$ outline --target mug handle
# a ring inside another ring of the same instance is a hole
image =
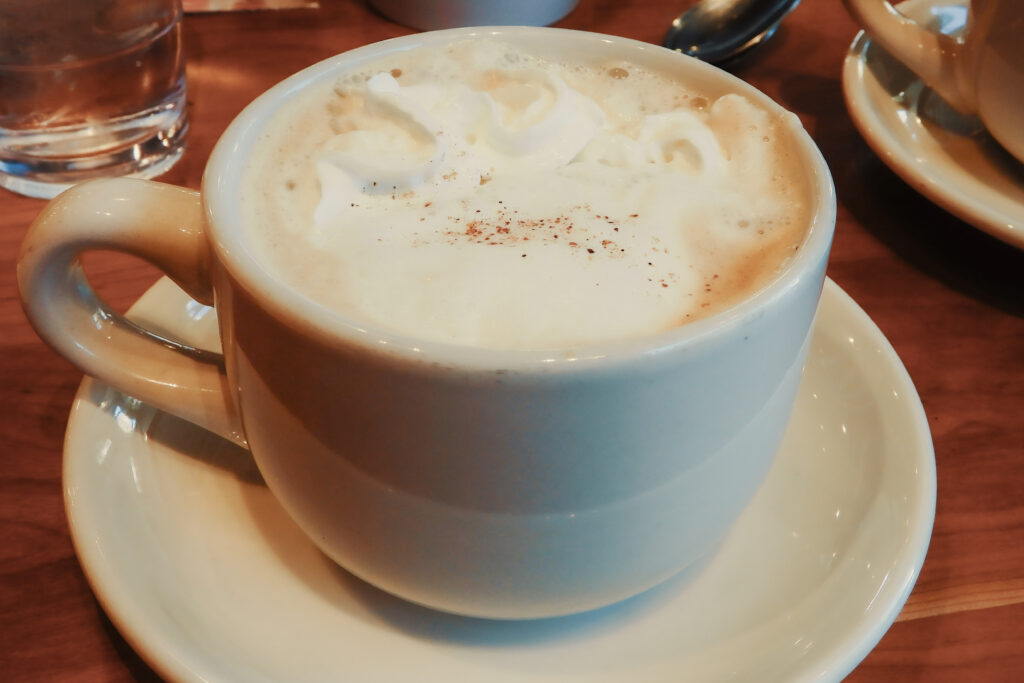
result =
[[[213,305],[210,271],[212,259],[199,192],[170,185],[133,178],[98,179],[72,187],[50,202],[32,224],[23,243],[18,262],[18,282],[25,314],[41,338],[84,373],[166,412],[189,421],[245,447],[246,443],[240,417],[231,396],[222,355],[187,347],[130,322],[101,301],[88,282],[81,264],[81,255],[90,250],[114,250],[139,257],[155,265],[200,303]]]
[[[976,105],[966,78],[963,44],[960,39],[931,30],[908,18],[896,9],[886,0],[843,0],[849,13],[874,41],[915,73],[950,105],[964,114],[976,113]]]

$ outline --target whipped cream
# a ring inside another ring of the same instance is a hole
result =
[[[777,120],[738,94],[710,100],[665,77],[628,65],[561,65],[492,42],[471,40],[441,50],[406,52],[347,76],[327,90],[305,94],[270,126],[249,174],[254,196],[246,199],[267,261],[301,292],[356,320],[423,339],[497,348],[565,348],[649,334],[702,317],[759,287],[780,268],[802,238],[806,209],[797,173],[786,167],[785,129],[794,122]]]

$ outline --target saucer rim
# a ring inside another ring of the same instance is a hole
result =
[[[1024,204],[1020,204],[1021,216],[1014,216],[991,209],[985,204],[960,191],[956,184],[927,172],[909,152],[912,148],[903,144],[879,114],[865,87],[865,70],[868,64],[867,51],[874,44],[864,30],[860,30],[853,39],[844,58],[841,73],[842,88],[847,111],[862,137],[881,160],[916,191],[945,211],[985,233],[1017,248],[1024,249]],[[912,9],[935,6],[966,7],[962,0],[906,0],[898,4]],[[958,165],[949,165],[956,175],[975,178],[969,169]]]
[[[879,591],[878,596],[888,595],[888,603],[881,613],[852,626],[845,635],[836,638],[829,651],[819,654],[815,671],[804,670],[796,680],[840,680],[850,673],[870,652],[893,624],[916,583],[929,546],[934,520],[936,493],[936,475],[933,444],[924,409],[909,374],[885,336],[858,304],[831,279],[826,278],[821,302],[835,309],[834,315],[860,329],[870,347],[881,353],[877,363],[886,366],[881,373],[900,388],[908,400],[905,406],[909,412],[903,442],[918,446],[911,451],[922,472],[908,492],[915,497],[913,525],[901,551],[894,556],[905,573],[887,591]],[[63,454],[64,470],[64,499],[73,545],[82,570],[100,605],[125,640],[142,659],[164,679],[178,681],[207,681],[223,675],[229,681],[231,674],[222,670],[201,674],[192,664],[189,652],[177,652],[162,643],[160,627],[145,618],[145,612],[132,608],[132,596],[119,589],[119,581],[113,565],[105,567],[95,555],[96,549],[75,504],[78,482],[72,481],[74,469],[76,431],[86,428],[75,420],[94,420],[80,414],[79,407],[95,389],[106,386],[97,380],[85,377],[75,397],[68,423]],[[170,282],[165,278],[148,290],[145,296]],[[182,293],[182,302],[188,298]]]

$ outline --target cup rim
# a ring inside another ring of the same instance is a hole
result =
[[[456,28],[412,34],[366,45],[334,56],[303,69],[268,89],[243,109],[217,141],[203,174],[202,191],[209,241],[222,267],[276,318],[329,346],[359,347],[369,353],[412,362],[474,370],[537,370],[549,373],[575,371],[600,360],[605,367],[676,349],[706,345],[757,317],[809,277],[828,256],[835,227],[836,199],[831,173],[819,149],[795,115],[750,84],[718,68],[666,48],[623,37],[563,28],[494,26]],[[379,327],[328,308],[275,279],[264,269],[245,240],[239,197],[248,149],[283,102],[309,85],[386,54],[483,35],[517,40],[530,35],[553,41],[597,41],[668,64],[673,59],[692,72],[722,83],[724,91],[741,93],[766,108],[789,115],[792,134],[809,175],[812,198],[815,204],[806,234],[797,253],[783,271],[760,290],[721,311],[665,331],[624,339],[560,348],[534,349],[500,349],[429,340]]]

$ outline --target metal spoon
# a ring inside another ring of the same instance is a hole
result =
[[[729,61],[771,37],[784,17],[798,5],[801,0],[703,0],[695,6],[675,18],[663,41],[664,46],[713,64],[721,64]]]

